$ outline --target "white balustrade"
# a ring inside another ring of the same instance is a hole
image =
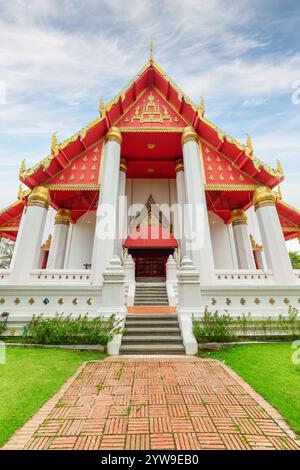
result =
[[[241,284],[256,283],[269,284],[273,284],[274,282],[273,276],[271,270],[216,270],[216,283],[218,284],[222,283]]]
[[[39,283],[52,283],[56,284],[60,283],[67,284],[77,284],[90,285],[91,270],[33,270],[30,274],[30,283],[38,284]]]

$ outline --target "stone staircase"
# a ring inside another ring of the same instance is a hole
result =
[[[135,297],[134,306],[167,306],[169,305],[167,293],[166,286],[165,282],[137,282],[136,285]]]
[[[176,314],[127,314],[125,326],[127,331],[123,336],[120,351],[120,355],[146,354],[160,354],[185,355],[185,349],[183,345],[181,334]]]

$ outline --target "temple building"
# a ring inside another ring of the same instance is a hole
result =
[[[233,139],[206,118],[203,98],[197,107],[157,64],[151,55],[149,62],[107,106],[100,100],[99,117],[64,142],[58,143],[55,132],[52,140],[51,153],[30,169],[22,162],[19,178],[26,190],[20,189],[18,200],[0,212],[0,236],[16,241],[10,269],[0,271],[0,313],[8,312],[10,326],[18,328],[30,320],[33,314],[53,315],[57,313],[98,315],[115,313],[124,318],[133,314],[158,312],[177,316],[186,354],[195,354],[196,346],[192,331],[192,315],[200,316],[206,307],[211,311],[228,312],[232,315],[252,314],[257,317],[287,315],[289,306],[300,307],[300,270],[293,270],[285,241],[300,237],[300,212],[282,200],[280,186],[284,179],[280,162],[275,170],[257,158],[249,136],[244,144]],[[111,354],[117,354],[122,346],[122,337],[111,348]]]

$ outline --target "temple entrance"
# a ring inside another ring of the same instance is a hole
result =
[[[160,226],[146,226],[144,227],[139,227],[135,232],[131,233],[123,245],[129,252],[132,256],[135,262],[136,272],[135,271],[136,280],[142,282],[165,282],[166,276],[166,265],[169,255],[173,254],[174,250],[178,245],[174,237],[168,230],[163,228]]]
[[[166,275],[166,265],[169,255],[173,253],[171,249],[130,249],[129,252],[133,257],[135,261],[136,271],[136,281],[148,281],[150,282],[156,280],[165,281]]]

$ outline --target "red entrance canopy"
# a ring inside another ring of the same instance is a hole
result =
[[[138,229],[134,232],[130,234],[124,244],[125,249],[126,248],[177,248],[178,244],[176,240],[172,234],[168,230],[163,228],[159,226],[146,226]]]

